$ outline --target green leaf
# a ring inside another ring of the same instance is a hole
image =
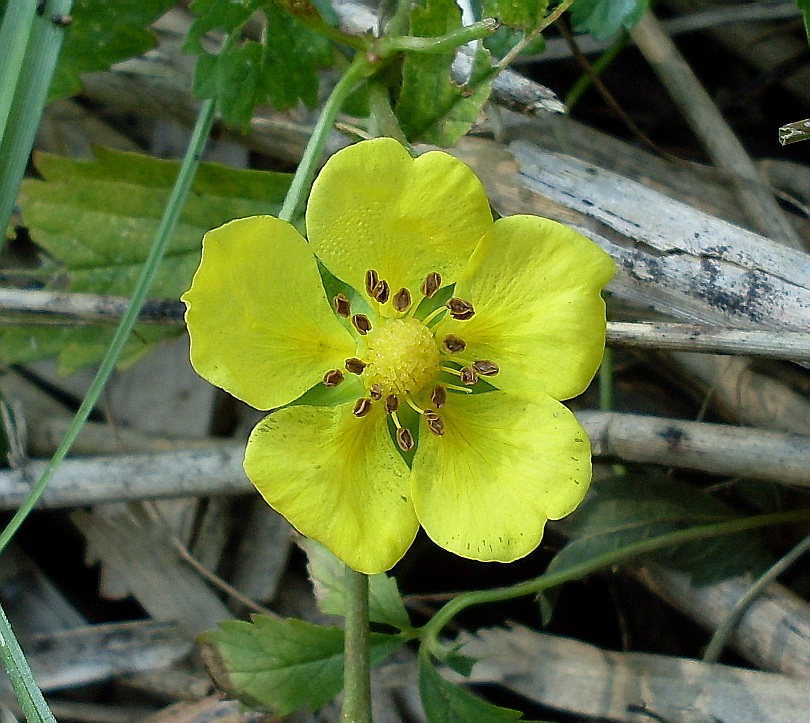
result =
[[[133,290],[175,180],[180,163],[98,148],[94,162],[77,161],[47,154],[37,154],[34,164],[44,179],[24,181],[19,200],[25,222],[35,243],[44,248],[53,261],[38,274],[46,288],[100,294],[129,295]],[[163,263],[150,290],[151,297],[176,299],[188,286],[199,261],[202,235],[208,230],[237,217],[278,212],[290,180],[285,174],[256,171],[238,171],[215,164],[202,164]],[[60,373],[67,374],[101,359],[115,330],[109,326],[5,326],[0,337],[0,357],[7,363],[20,363],[59,356]],[[140,324],[126,348],[120,364],[131,364],[157,341],[180,332],[177,328]]]
[[[221,623],[219,628],[200,635],[200,642],[209,647],[205,650],[206,662],[215,681],[229,694],[248,706],[266,708],[282,716],[306,706],[317,710],[327,703],[343,688],[344,634],[339,628],[321,626],[295,619],[285,620],[273,617],[256,615],[250,622],[232,620]],[[371,666],[378,665],[403,644],[400,638],[387,635],[371,634]]]
[[[424,710],[429,723],[503,723],[522,719],[522,714],[518,711],[496,706],[477,697],[465,689],[450,683],[441,676],[430,661],[427,653],[422,650],[419,657],[419,689]]]
[[[808,39],[808,43],[810,44],[810,0],[796,0],[796,3],[803,15],[806,34]]]
[[[431,54],[407,52],[403,63],[401,92],[395,111],[401,126],[409,140],[450,147],[467,133],[489,97],[494,76],[488,51],[479,45],[475,55],[471,76],[463,85],[456,84],[451,78],[451,67],[455,53]],[[423,0],[414,5],[411,16],[411,35],[423,37],[438,37],[461,27],[461,12],[454,0]]]
[[[49,101],[77,94],[81,89],[80,75],[87,72],[105,70],[116,62],[139,55],[156,46],[156,38],[146,28],[175,4],[174,0],[74,0],[71,12],[72,22],[66,29],[64,42],[49,93]]]
[[[539,21],[544,16],[549,0],[483,0],[483,17],[496,17],[503,25],[528,29],[538,26]]]
[[[571,540],[551,562],[547,571],[556,572],[593,557],[637,542],[681,529],[734,519],[736,515],[732,509],[685,483],[658,473],[618,476],[601,480],[592,487],[592,493],[562,525]],[[771,557],[756,534],[746,532],[687,543],[650,556],[666,566],[691,573],[693,580],[701,585],[747,572],[760,572],[770,564]]]
[[[649,0],[578,0],[571,6],[571,14],[575,30],[588,33],[598,40],[607,40],[623,29],[629,30],[635,26],[648,8]]]
[[[318,607],[325,613],[344,616],[346,611],[345,588],[345,565],[323,546],[312,540],[305,538],[299,543],[308,555],[308,569],[314,588]],[[371,621],[390,625],[401,630],[411,629],[411,622],[399,592],[396,580],[382,573],[369,576],[369,616]]]
[[[198,0],[191,6],[197,15],[184,43],[184,50],[200,54],[194,76],[193,89],[198,98],[217,98],[219,109],[225,122],[242,129],[247,126],[257,104],[269,102],[278,110],[288,109],[302,101],[312,108],[316,105],[319,82],[318,69],[333,64],[333,48],[328,40],[309,29],[270,0]],[[260,41],[239,39],[238,28],[261,8],[264,27]],[[232,35],[219,54],[213,55],[203,51],[201,37],[210,30],[219,30]]]

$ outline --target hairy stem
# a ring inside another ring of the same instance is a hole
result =
[[[346,566],[345,571],[346,601],[344,681],[344,700],[340,723],[372,723],[371,703],[369,631],[369,613],[368,578],[365,574],[357,572]]]

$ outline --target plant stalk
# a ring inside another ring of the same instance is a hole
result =
[[[371,75],[376,67],[376,63],[368,58],[364,53],[358,53],[344,75],[339,80],[326,102],[305,149],[279,214],[281,220],[292,222],[307,196],[316,172],[317,166],[327,139],[343,103],[359,81]]]
[[[534,595],[573,580],[579,579],[610,566],[623,563],[631,559],[672,546],[702,539],[741,532],[771,525],[810,520],[810,509],[768,514],[698,526],[676,531],[638,542],[600,554],[561,570],[546,574],[513,586],[463,593],[446,604],[422,627],[420,635],[431,651],[441,657],[442,649],[438,642],[439,633],[453,618],[468,607],[488,603],[499,602],[529,595]]]
[[[164,254],[167,245],[175,229],[195,175],[214,120],[215,102],[209,99],[202,104],[195,126],[174,187],[126,312],[119,325],[94,379],[61,443],[41,476],[22,505],[0,535],[0,553],[6,547],[46,490],[57,468],[65,457],[99,398],[116,364],[134,326]]]
[[[344,700],[340,723],[372,723],[370,671],[368,576],[346,566],[345,573],[346,602],[344,664]]]

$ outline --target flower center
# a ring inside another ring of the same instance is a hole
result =
[[[416,394],[433,381],[439,372],[441,359],[439,350],[430,331],[422,322],[412,318],[385,320],[381,325],[376,325],[367,338],[368,351],[367,356],[368,368],[366,372],[369,388],[374,384],[379,384],[385,393],[402,394]]]

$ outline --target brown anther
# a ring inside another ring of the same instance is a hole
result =
[[[446,306],[450,311],[452,317],[458,320],[468,320],[475,314],[472,303],[457,297],[453,297],[446,302]]]
[[[386,413],[391,413],[396,412],[399,407],[399,401],[397,396],[393,394],[389,394],[385,400],[385,407]]]
[[[371,323],[367,316],[363,314],[356,314],[351,317],[352,324],[359,334],[366,335],[371,329]]]
[[[343,294],[341,293],[334,296],[333,303],[335,311],[338,315],[345,318],[349,318],[351,314],[351,309],[349,299]]]
[[[323,382],[324,386],[329,387],[335,387],[341,383],[344,379],[344,375],[340,369],[333,369],[325,373],[323,377]]]
[[[384,280],[379,280],[372,291],[371,296],[379,303],[383,304],[388,301],[390,294],[390,288],[388,283]]]
[[[412,433],[406,428],[402,427],[397,430],[396,437],[398,445],[402,451],[407,452],[411,451],[415,447],[415,443]]]
[[[442,346],[444,350],[450,353],[458,353],[463,352],[466,348],[466,342],[459,337],[453,334],[447,334],[442,341]]]
[[[472,367],[463,367],[460,371],[460,379],[462,384],[470,386],[474,385],[478,380],[478,372]]]
[[[365,289],[369,296],[373,296],[373,292],[379,280],[378,274],[375,270],[371,269],[366,272],[365,277]]]
[[[499,366],[494,362],[487,360],[475,360],[472,366],[474,370],[481,376],[493,376],[499,374]]]
[[[363,417],[367,415],[371,412],[372,408],[372,400],[366,397],[358,399],[354,406],[353,411],[354,415],[359,418]]]
[[[369,392],[370,397],[374,400],[380,400],[382,397],[382,388],[380,384],[376,383],[371,385]]]
[[[445,432],[445,425],[441,417],[435,415],[430,418],[426,415],[425,416],[428,428],[431,433],[438,436],[442,436]]]
[[[447,392],[445,388],[441,386],[437,386],[433,391],[431,395],[431,400],[434,405],[437,409],[441,407],[446,403],[447,399]]]
[[[362,374],[367,365],[367,364],[358,358],[348,358],[345,362],[345,367],[350,373],[358,375]]]
[[[397,312],[405,312],[410,308],[412,301],[410,292],[407,288],[403,287],[392,297],[392,305]]]
[[[441,286],[441,275],[437,272],[430,272],[428,274],[420,287],[420,291],[425,297],[430,298],[434,296]]]
[[[439,419],[439,415],[432,410],[428,409],[423,411],[423,415],[428,422]]]

